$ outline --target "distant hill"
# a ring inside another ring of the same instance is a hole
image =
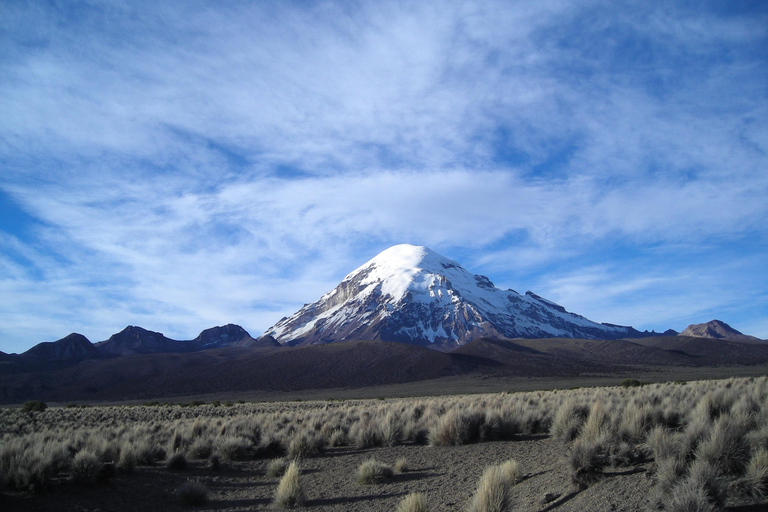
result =
[[[73,333],[57,341],[40,343],[21,354],[8,354],[0,353],[0,360],[12,363],[14,368],[21,369],[40,368],[43,363],[59,363],[51,368],[59,368],[63,364],[74,364],[86,360],[107,357],[120,357],[139,354],[181,353],[228,347],[269,347],[280,346],[274,339],[268,336],[255,339],[242,327],[233,323],[204,330],[194,340],[180,341],[171,339],[158,332],[154,332],[137,326],[128,326],[108,339],[94,344],[81,334]]]
[[[73,333],[55,342],[44,342],[37,345],[22,354],[23,357],[32,358],[48,361],[78,361],[86,359],[91,359],[98,358],[103,354],[84,336],[77,333]]]
[[[248,332],[239,325],[231,324],[210,328],[203,331],[192,341],[196,348],[201,349],[219,348],[230,346],[247,346],[248,343],[255,341]]]
[[[744,334],[722,321],[718,320],[713,320],[706,323],[690,325],[678,335],[683,336],[690,336],[728,340],[733,341],[752,342],[761,341],[759,338]]]
[[[194,350],[195,346],[190,342],[180,342],[166,337],[161,333],[151,331],[135,326],[128,326],[123,330],[111,336],[108,340],[96,343],[96,346],[100,352],[107,355],[122,356],[137,354],[163,353],[170,352],[186,352]]]

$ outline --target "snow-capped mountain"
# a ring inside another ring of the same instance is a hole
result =
[[[510,338],[545,338],[556,337],[606,339],[643,335],[633,328],[593,322],[531,292],[522,295],[512,290],[498,290],[487,277],[470,273],[456,262],[444,257],[425,247],[403,244],[387,249],[351,273],[334,289],[288,318],[284,318],[265,332],[283,344],[302,345],[357,339],[368,339],[405,342],[451,349],[483,336]]]

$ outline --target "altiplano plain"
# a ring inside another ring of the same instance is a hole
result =
[[[421,493],[431,510],[468,510],[479,480],[487,468],[513,459],[518,464],[520,477],[508,487],[511,511],[763,510],[768,504],[768,377],[748,378],[639,385],[630,379],[621,386],[564,390],[387,399],[164,405],[57,407],[34,413],[5,408],[0,413],[3,435],[0,451],[4,510],[80,511],[175,510],[245,511],[275,509],[274,496],[280,477],[269,475],[274,459],[296,460],[300,468],[300,484],[304,497],[298,510],[394,510],[409,493]],[[378,483],[366,485],[355,480],[360,466],[370,458],[402,470]],[[206,490],[206,501],[190,509],[176,493],[188,481],[199,482]],[[94,457],[92,480],[77,479],[73,454],[86,452]],[[681,502],[701,508],[681,508]]]

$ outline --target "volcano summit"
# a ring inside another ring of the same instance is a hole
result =
[[[631,327],[593,322],[529,291],[522,295],[514,291],[497,289],[487,277],[470,273],[457,263],[425,247],[403,244],[387,249],[345,277],[341,283],[314,303],[306,305],[293,315],[282,319],[264,333],[282,344],[303,345],[358,339],[367,339],[404,342],[450,350],[479,337],[512,338],[553,338],[611,339],[644,335]]]

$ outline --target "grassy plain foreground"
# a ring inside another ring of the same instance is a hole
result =
[[[276,509],[388,511],[447,510],[483,512],[494,510],[552,511],[729,510],[766,510],[768,487],[768,377],[641,385],[629,380],[623,386],[564,390],[394,399],[222,404],[60,407],[24,412],[17,408],[0,409],[0,504],[3,510],[71,511],[186,510],[235,511]]]

